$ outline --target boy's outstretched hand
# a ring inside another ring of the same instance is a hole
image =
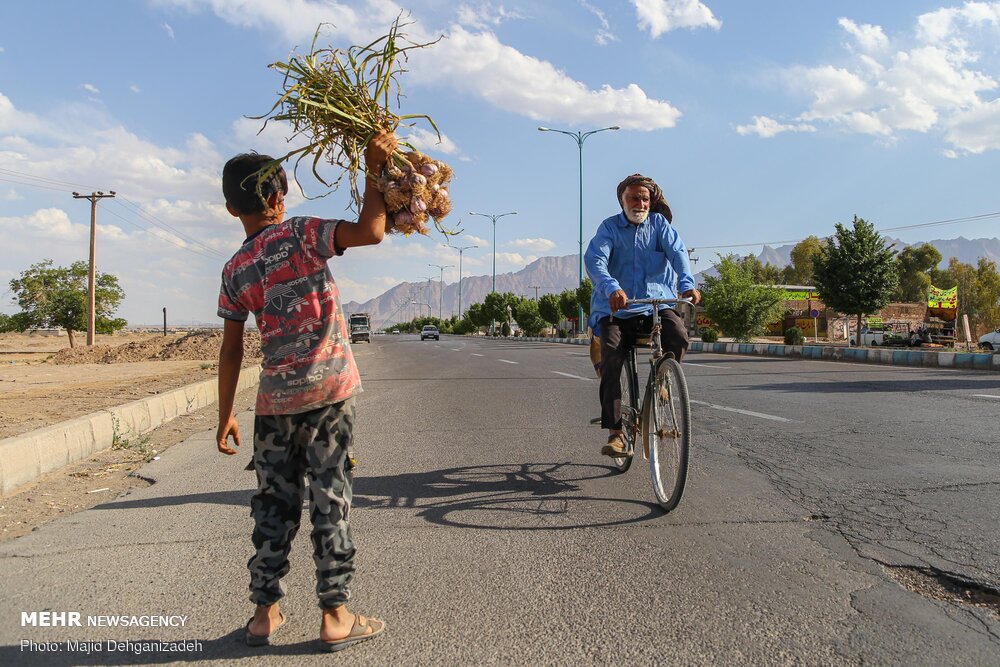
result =
[[[366,168],[369,174],[376,176],[380,174],[389,156],[397,149],[398,141],[392,132],[382,130],[369,141],[365,151],[365,158]]]
[[[235,416],[230,416],[228,422],[224,424],[220,423],[216,436],[218,450],[222,453],[229,455],[233,455],[238,452],[234,449],[229,447],[227,441],[229,436],[232,435],[234,444],[237,448],[241,445],[238,424]]]

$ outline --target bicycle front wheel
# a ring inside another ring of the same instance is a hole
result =
[[[679,504],[686,482],[689,450],[691,438],[691,423],[689,393],[680,364],[671,357],[665,357],[658,362],[652,387],[651,414],[646,417],[653,422],[648,425],[650,473],[656,498],[665,511],[671,511]]]
[[[638,431],[639,419],[638,401],[636,387],[637,386],[634,355],[629,355],[621,371],[620,379],[621,389],[621,407],[622,437],[627,449],[627,455],[622,457],[613,457],[612,462],[621,473],[627,471],[631,465]]]

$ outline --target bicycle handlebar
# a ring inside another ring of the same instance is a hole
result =
[[[626,306],[637,305],[670,305],[685,304],[694,310],[695,306],[691,299],[678,298],[666,299],[649,298],[645,299],[630,299],[626,301]]]

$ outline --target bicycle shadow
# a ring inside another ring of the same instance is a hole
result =
[[[664,514],[659,504],[629,499],[607,498],[582,494],[581,482],[617,476],[617,471],[610,466],[564,463],[534,463],[467,466],[418,473],[356,478],[354,485],[354,507],[368,510],[414,509],[416,515],[434,524],[452,527],[518,531],[563,530],[626,525],[651,520]]]

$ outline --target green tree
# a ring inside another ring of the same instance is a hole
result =
[[[492,292],[486,296],[483,305],[485,311],[491,322],[505,323],[508,319],[508,306],[510,309],[510,314],[513,316],[520,301],[520,297],[510,292]]]
[[[466,314],[467,319],[476,327],[483,327],[489,325],[490,321],[490,317],[486,312],[482,303],[475,303],[467,309]]]
[[[557,325],[561,318],[559,300],[559,296],[555,294],[545,294],[540,297],[538,305],[539,315],[553,328]]]
[[[81,261],[75,262],[68,267],[55,267],[52,260],[46,259],[31,266],[18,277],[10,281],[10,287],[22,311],[21,315],[25,328],[38,327],[61,327],[65,329],[69,338],[70,346],[74,347],[74,332],[85,330],[87,326],[87,301],[89,266],[87,262]],[[119,285],[117,277],[106,273],[97,273],[95,277],[95,330],[107,332],[112,332],[125,326],[125,320],[112,317],[124,297],[124,292]]]
[[[578,316],[578,301],[576,289],[567,289],[560,293],[559,298],[559,306],[560,312],[566,319],[576,319]]]
[[[845,314],[857,316],[858,329],[860,333],[862,316],[867,313],[875,313],[889,303],[898,286],[898,276],[894,250],[887,246],[884,238],[877,233],[872,224],[854,215],[852,230],[839,222],[836,226],[836,233],[814,258],[814,283],[824,304]]]
[[[593,290],[593,286],[589,277],[586,277],[576,290],[576,296],[578,304],[582,306],[585,317],[590,315],[590,307]]]
[[[735,255],[721,257],[715,268],[718,275],[704,277],[704,305],[709,318],[727,334],[733,336],[737,341],[746,342],[765,333],[768,324],[782,318],[784,294],[782,290],[757,283],[754,274],[754,264],[742,260]]]
[[[772,285],[778,283],[782,280],[782,270],[771,264],[763,264],[757,256],[749,254],[741,258],[734,257],[734,260],[741,264],[751,275],[754,283],[765,285]]]
[[[795,245],[791,252],[791,263],[782,270],[782,279],[785,284],[808,286],[813,285],[813,277],[814,259],[825,242],[814,236],[810,236]]]
[[[927,302],[928,288],[931,284],[931,270],[941,262],[942,256],[936,248],[926,242],[918,246],[911,246],[903,249],[896,257],[897,270],[899,277],[899,285],[893,297],[896,301],[907,302]]]
[[[538,303],[531,299],[524,299],[518,306],[516,314],[516,320],[518,324],[527,336],[538,336],[546,324],[544,318],[540,315]]]
[[[976,311],[976,322],[988,329],[993,329],[1000,325],[1000,275],[994,262],[985,258],[979,258],[976,269],[976,281],[973,298]]]

